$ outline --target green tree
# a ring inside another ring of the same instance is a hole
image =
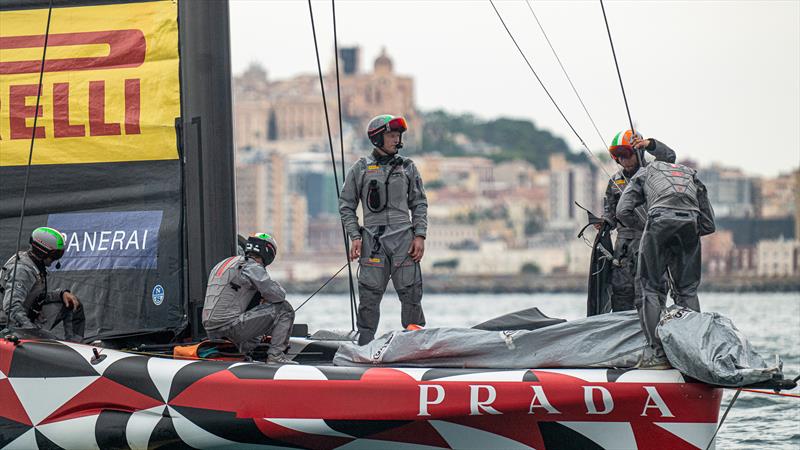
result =
[[[461,135],[471,142],[480,143],[499,148],[500,152],[486,155],[496,161],[522,159],[532,163],[537,167],[548,167],[550,154],[565,154],[570,161],[577,162],[586,161],[585,154],[571,152],[565,141],[546,130],[540,129],[531,121],[522,119],[501,118],[485,121],[468,114],[457,115],[438,110],[422,114],[425,122],[421,152],[438,152],[448,156],[457,156],[469,154],[468,144],[462,145],[457,143],[457,137]]]
[[[524,274],[539,274],[542,272],[541,271],[540,267],[536,264],[532,262],[529,262],[522,265],[521,269],[521,273]]]

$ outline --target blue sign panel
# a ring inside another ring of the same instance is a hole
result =
[[[130,269],[157,269],[158,237],[162,219],[162,211],[127,211],[119,212],[75,213],[49,214],[47,226],[57,229],[65,236],[65,252],[61,261],[61,271]]]

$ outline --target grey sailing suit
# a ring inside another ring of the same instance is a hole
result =
[[[636,222],[634,226],[628,227],[617,220],[616,211],[621,193],[626,187],[631,175],[627,175],[621,168],[610,178],[605,192],[603,217],[617,232],[616,242],[614,246],[614,259],[620,262],[620,266],[612,265],[611,272],[611,299],[613,311],[633,310],[635,305],[640,302],[641,293],[635,281],[640,240],[646,216],[646,212],[643,207],[639,207],[632,221]],[[675,162],[676,154],[671,148],[657,140],[650,138],[650,144],[644,149],[655,157],[656,161]]]
[[[202,316],[203,325],[210,339],[226,338],[237,344],[240,352],[246,354],[252,351],[260,342],[263,335],[272,335],[268,355],[279,356],[287,349],[290,335],[294,320],[294,309],[285,299],[285,291],[279,283],[271,279],[264,266],[250,258],[243,256],[233,256],[218,263],[210,272]],[[248,306],[255,296],[260,298],[260,304],[248,310]]]
[[[47,275],[46,267],[32,258],[28,252],[20,252],[16,270],[16,279],[13,283],[14,259],[13,255],[4,265],[0,277],[0,285],[3,297],[2,308],[0,315],[0,328],[5,327],[23,329],[39,329],[44,331],[46,336],[56,338],[51,332],[56,325],[62,322],[64,330],[64,338],[69,341],[82,342],[85,326],[85,314],[82,306],[73,311],[64,304],[61,296],[68,290],[48,290]]]
[[[617,208],[617,218],[627,225],[635,225],[637,218],[634,209],[641,204],[646,204],[648,217],[641,240],[637,277],[643,296],[643,303],[639,312],[644,330],[650,344],[660,357],[664,354],[654,332],[666,303],[666,288],[662,280],[668,268],[673,280],[673,297],[676,304],[700,311],[697,290],[701,276],[701,262],[700,237],[714,232],[715,228],[713,210],[708,200],[706,188],[697,177],[694,169],[678,164],[656,161],[643,168],[630,180],[630,184],[621,196]]]
[[[427,232],[427,199],[420,175],[412,160],[397,156],[393,158],[381,157],[379,161],[374,152],[370,156],[360,158],[348,172],[339,201],[339,210],[348,237],[352,240],[362,240],[362,246],[358,278],[359,300],[357,321],[360,345],[373,341],[380,319],[380,303],[388,283],[391,278],[401,304],[401,323],[404,328],[411,324],[426,325],[421,303],[423,292],[420,265],[407,254],[415,236],[425,237]],[[360,228],[356,211],[360,201],[364,214],[364,227]],[[370,194],[376,207],[370,207]]]

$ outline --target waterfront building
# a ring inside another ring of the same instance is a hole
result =
[[[794,172],[782,174],[776,177],[761,178],[757,183],[759,216],[763,218],[773,218],[794,217],[797,211],[798,192],[800,192],[800,186],[798,180],[800,176],[800,170],[795,170]],[[794,234],[798,237],[798,232]]]
[[[781,277],[796,276],[800,275],[800,241],[796,239],[791,240],[782,238],[772,240],[766,240],[760,241],[757,245],[758,275],[769,277]]]
[[[586,222],[586,213],[574,203],[579,202],[584,207],[599,213],[597,205],[602,194],[597,192],[594,175],[590,165],[568,163],[563,154],[555,154],[550,156],[550,224],[553,228],[562,229],[575,229]]]
[[[755,196],[754,181],[751,177],[745,176],[740,169],[725,167],[715,164],[702,168],[698,171],[698,175],[707,188],[709,200],[713,206],[716,216],[720,218],[743,218],[756,216],[754,201]]]

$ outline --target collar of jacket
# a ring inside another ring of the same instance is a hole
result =
[[[26,251],[26,255],[34,264],[41,274],[46,276],[47,272],[46,267],[43,262],[33,255],[31,251]]]
[[[377,149],[374,149],[371,154],[371,156],[377,163],[381,165],[385,165],[390,164],[396,157],[402,162],[402,157],[396,153],[393,155],[383,155],[379,153]]]

